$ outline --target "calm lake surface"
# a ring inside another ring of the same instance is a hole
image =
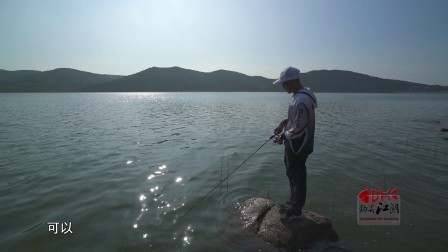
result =
[[[290,95],[285,93],[27,93],[21,94],[0,94],[0,242],[2,251],[257,251],[268,251],[250,235],[242,232],[242,225],[235,216],[237,204],[252,197],[264,197],[283,202],[288,198],[289,187],[283,163],[283,147],[269,142],[208,197],[178,222],[179,218],[220,182],[221,176],[225,176],[239,165],[267,140],[280,120],[285,119]],[[333,224],[341,239],[356,251],[445,251],[448,246],[448,133],[439,130],[448,127],[448,94],[344,94],[316,93],[319,104],[316,114],[316,133],[315,150],[308,160],[308,193],[305,208],[333,219]],[[401,199],[401,226],[358,226],[357,221],[357,194],[367,189],[397,189]],[[71,233],[65,234],[49,232],[49,222],[68,222]]]

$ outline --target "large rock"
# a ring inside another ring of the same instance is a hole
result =
[[[263,240],[279,249],[285,249],[289,251],[295,251],[306,248],[310,250],[323,251],[344,251],[344,249],[339,250],[333,243],[337,241],[338,237],[332,226],[331,220],[316,213],[309,211],[303,211],[304,217],[285,223],[280,222],[281,210],[277,207],[275,202],[269,199],[257,198],[252,198],[240,204],[240,210],[243,222],[244,228]],[[331,250],[325,250],[325,247],[331,247]]]

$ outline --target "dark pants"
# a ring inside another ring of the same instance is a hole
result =
[[[308,155],[295,155],[288,146],[285,146],[285,153],[284,160],[286,168],[286,173],[290,183],[290,190],[291,192],[290,197],[290,201],[292,204],[294,213],[300,214],[305,203],[306,195],[306,181],[307,173],[305,164],[308,157]]]

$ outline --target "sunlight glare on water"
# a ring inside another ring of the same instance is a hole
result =
[[[0,205],[9,206],[2,211],[0,235],[4,251],[30,251],[26,244],[35,244],[33,250],[54,251],[75,246],[77,251],[117,251],[145,251],[149,248],[159,251],[254,251],[253,237],[240,231],[243,224],[231,217],[239,210],[238,203],[253,197],[265,197],[279,202],[287,200],[289,189],[284,167],[282,146],[268,143],[206,198],[201,199],[236,167],[267,140],[276,124],[285,118],[290,95],[279,93],[94,93],[90,94],[0,94],[0,106],[3,112],[0,127],[0,164],[2,168]],[[353,245],[360,251],[398,250],[421,251],[443,251],[447,232],[443,227],[448,225],[444,213],[448,206],[446,165],[448,161],[448,134],[439,130],[448,127],[448,108],[444,94],[317,94],[319,107],[316,111],[316,135],[314,152],[307,161],[308,177],[306,209],[328,216],[333,216],[333,224],[341,239]],[[398,188],[402,204],[402,225],[395,227],[361,227],[356,224],[356,195],[365,188],[384,189]],[[63,238],[49,234],[46,221],[72,221],[74,234]]]

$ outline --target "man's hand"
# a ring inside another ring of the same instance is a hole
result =
[[[283,120],[282,122],[280,122],[278,126],[274,129],[274,134],[276,135],[280,134],[283,130],[283,129],[285,126],[285,124]]]

